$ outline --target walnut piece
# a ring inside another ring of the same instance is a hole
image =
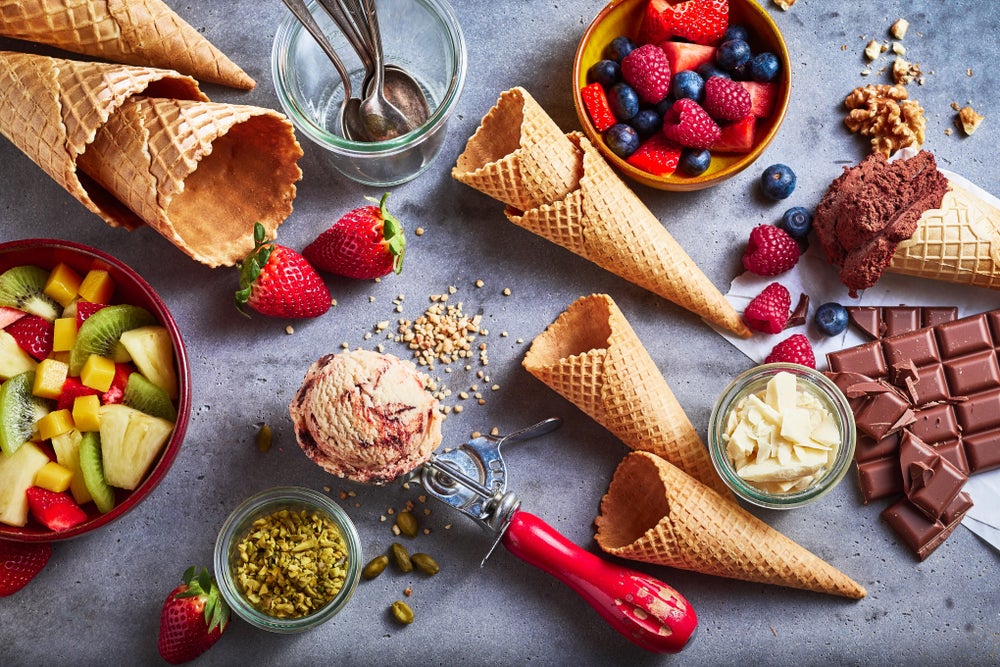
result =
[[[958,111],[958,118],[961,128],[968,137],[973,134],[984,119],[984,116],[979,114],[971,106],[965,106]]]
[[[909,26],[909,22],[902,18],[900,18],[891,26],[890,31],[891,35],[897,39],[901,40],[904,38]]]
[[[864,51],[865,55],[869,61],[875,60],[885,49],[884,45],[875,40],[871,40],[867,45]]]
[[[918,63],[909,62],[901,57],[897,57],[893,63],[892,72],[894,83],[905,85],[922,76],[922,72]]]
[[[796,0],[772,0],[774,4],[784,11],[786,11],[795,4]]]
[[[849,110],[844,122],[850,131],[869,138],[873,151],[889,156],[899,149],[910,146],[918,148],[924,143],[926,122],[923,109],[917,101],[909,99],[907,89],[902,85],[869,84],[855,89],[843,101]]]

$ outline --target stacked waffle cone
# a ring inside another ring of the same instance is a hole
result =
[[[751,334],[736,311],[650,211],[624,183],[590,143],[580,133],[564,134],[525,89],[515,88],[503,93],[471,138],[452,171],[453,177],[506,204],[508,220],[585,258],[627,280],[641,286],[697,314],[713,324],[744,338]]]
[[[44,44],[77,53],[121,63],[171,69],[207,82],[217,83],[243,89],[254,88],[255,81],[196,30],[160,0],[0,0],[0,35]]]
[[[707,449],[651,357],[619,308],[609,296],[597,294],[578,299],[532,342],[522,364],[529,372],[579,408],[633,449],[654,452],[726,497],[733,497],[712,465]]]
[[[865,588],[806,549],[656,455],[646,452],[634,452],[626,457],[616,470],[607,494],[602,500],[595,538],[602,550],[615,556],[717,576],[795,588],[858,599],[866,595]]]
[[[290,123],[280,114],[269,109],[209,102],[194,79],[168,70],[113,64],[84,62],[13,52],[0,52],[0,131],[75,198],[111,225],[133,228],[147,223],[191,257],[209,266],[233,265],[251,249],[253,224],[261,221],[270,237],[290,212],[301,172],[296,164],[302,152]]]

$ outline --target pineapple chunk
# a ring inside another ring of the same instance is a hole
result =
[[[105,479],[110,486],[131,490],[137,487],[169,438],[174,428],[174,423],[142,412],[121,404],[107,404],[100,408],[100,433]]]
[[[73,418],[70,410],[65,408],[50,412],[39,419],[36,424],[39,437],[43,440],[48,440],[53,437],[67,432],[74,428]]]
[[[75,317],[64,317],[55,319],[53,334],[53,352],[67,352],[71,350],[76,340],[77,332],[77,327]]]
[[[115,362],[108,358],[95,354],[90,354],[80,372],[80,380],[86,386],[97,390],[101,392],[106,392],[110,387],[113,382],[115,375]]]
[[[85,300],[94,303],[106,304],[110,302],[111,297],[115,289],[115,284],[108,271],[100,269],[92,269],[85,276],[79,288],[79,294]]]
[[[70,492],[77,503],[82,505],[92,500],[83,478],[79,460],[79,446],[83,435],[77,428],[66,433],[53,437],[51,442],[58,463],[71,471],[72,475],[69,488]]]
[[[60,493],[65,491],[69,488],[73,473],[70,469],[54,461],[50,461],[37,472],[33,485],[55,492]]]
[[[60,262],[51,271],[43,289],[44,293],[56,301],[65,308],[77,297],[82,280],[78,273],[64,263]]]
[[[121,333],[120,342],[128,352],[140,372],[151,382],[162,388],[172,400],[178,397],[178,383],[174,363],[174,353],[169,331],[165,327],[158,325],[150,325],[135,328]]]
[[[0,453],[0,522],[15,526],[24,526],[27,522],[28,514],[27,489],[33,485],[37,472],[49,462],[49,457],[37,446],[30,442],[22,445],[11,455]]]
[[[56,399],[60,396],[68,374],[68,365],[55,359],[49,358],[41,361],[37,366],[32,391],[33,395],[43,398]]]
[[[0,329],[0,381],[5,380],[24,372],[36,370],[37,362],[21,348],[13,337],[7,332]]]
[[[79,431],[88,432],[94,432],[99,431],[100,425],[99,409],[101,404],[99,396],[94,394],[75,397],[72,409],[72,416],[76,427]]]

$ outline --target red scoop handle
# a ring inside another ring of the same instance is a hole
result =
[[[676,653],[685,647],[697,627],[697,615],[683,596],[668,585],[646,574],[608,562],[572,543],[545,522],[533,514],[517,510],[502,538],[504,546],[520,559],[545,571],[568,585],[589,603],[618,632],[642,648],[657,653]]]

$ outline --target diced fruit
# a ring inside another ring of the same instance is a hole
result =
[[[47,489],[36,486],[27,489],[26,494],[32,516],[49,529],[58,532],[66,530],[86,521],[87,515],[69,494],[53,492]]]
[[[43,292],[65,308],[77,297],[82,279],[80,275],[65,263],[60,262],[50,272],[44,287]]]
[[[79,295],[86,301],[98,304],[105,304],[109,303],[116,286],[108,271],[101,269],[92,269],[86,274],[79,288]]]
[[[22,349],[37,360],[45,359],[52,352],[53,334],[53,323],[37,315],[29,314],[10,325],[5,329],[17,342]]]
[[[766,83],[753,81],[740,81],[740,84],[749,92],[751,99],[751,108],[750,113],[758,118],[768,118],[772,114],[777,94],[777,84],[770,82]]]
[[[135,370],[134,364],[115,364],[115,376],[110,388],[99,396],[101,404],[121,403],[123,401],[124,391],[128,378]]]
[[[700,105],[689,99],[682,99],[676,101],[664,118],[664,127],[663,131],[667,138],[676,143],[686,147],[709,149],[719,138],[721,131],[717,124]]]
[[[615,124],[616,120],[610,108],[606,94],[602,85],[596,82],[585,86],[581,90],[581,99],[596,130],[601,134],[610,127]]]
[[[28,515],[28,503],[25,491],[33,485],[38,471],[49,462],[49,457],[35,443],[26,443],[11,454],[0,454],[0,522],[14,526],[26,526]]]
[[[639,147],[628,159],[628,163],[651,174],[658,176],[665,176],[675,173],[681,154],[681,147],[669,141],[661,132],[655,135],[643,143]]]
[[[115,364],[111,359],[95,354],[91,354],[82,367],[79,374],[81,382],[86,386],[104,392],[110,388],[115,376]]]
[[[42,440],[48,440],[55,436],[68,432],[74,428],[74,424],[70,410],[63,409],[53,411],[45,415],[37,421],[36,427]]]
[[[51,439],[51,444],[56,456],[57,463],[72,471],[72,477],[70,483],[70,493],[77,502],[82,505],[92,500],[90,493],[87,488],[80,466],[79,449],[83,435],[77,428]]]
[[[714,63],[716,48],[711,46],[675,41],[665,41],[660,43],[661,49],[665,52],[672,72],[677,73],[688,70],[696,70],[701,66],[707,63]]]
[[[132,329],[123,333],[120,339],[139,371],[151,382],[162,388],[171,399],[177,398],[178,392],[178,383],[174,360],[174,351],[169,330],[159,324]]]
[[[0,330],[0,380],[4,380],[28,371],[34,371],[37,366],[37,361],[24,351],[13,337],[5,330]]]
[[[125,331],[139,327],[156,324],[155,317],[145,308],[127,304],[105,306],[91,315],[79,327],[77,339],[71,352],[70,363],[70,375],[77,376],[90,356],[94,354],[120,362],[127,361],[127,352],[119,345],[121,334]]]
[[[713,145],[712,150],[717,153],[745,153],[750,151],[754,144],[756,132],[756,117],[749,115],[740,120],[720,126],[721,132],[719,140]]]
[[[728,0],[687,0],[679,3],[674,0],[649,0],[644,12],[640,26],[639,41],[658,43],[671,38],[676,37],[695,43],[708,45],[717,43],[723,36],[728,26],[729,9]]]
[[[70,351],[75,343],[77,332],[77,326],[75,318],[67,317],[56,319],[53,325],[53,329],[52,352]]]
[[[0,275],[0,305],[19,309],[29,313],[37,315],[53,322],[61,313],[62,307],[59,303],[44,293],[45,284],[48,278],[48,271],[39,267],[30,265],[23,265],[9,269]]]
[[[29,371],[11,377],[0,385],[0,449],[9,456],[28,441],[35,430],[37,422],[49,412],[48,404],[44,400],[32,395],[31,391],[34,383],[34,371]]]
[[[56,461],[49,461],[36,475],[34,482],[35,486],[41,487],[48,490],[61,493],[69,489],[73,474],[72,470],[62,465]]]
[[[147,414],[171,421],[176,421],[176,408],[165,391],[159,386],[151,382],[140,373],[131,373],[125,387],[122,403],[127,406],[137,409]]]
[[[95,393],[90,395],[78,396],[73,400],[72,415],[74,424],[77,429],[84,432],[91,431],[99,431],[100,423],[99,415],[100,401],[99,397]]]
[[[100,437],[97,433],[84,433],[79,444],[79,465],[88,492],[100,512],[104,514],[112,510],[115,503],[114,492],[105,480],[102,457],[102,445]]]
[[[671,70],[666,55],[657,44],[645,44],[635,49],[621,61],[622,78],[635,89],[641,100],[649,104],[655,104],[664,98],[670,90],[671,78]]]
[[[32,390],[33,395],[43,398],[56,399],[60,396],[68,374],[68,365],[55,359],[43,359],[38,365],[36,369]]]
[[[85,395],[96,395],[100,393],[96,390],[85,386],[78,378],[68,377],[64,383],[60,396],[57,398],[56,409],[72,409],[75,398]]]
[[[0,570],[0,597],[5,597],[13,594],[25,587],[28,583],[44,569],[52,554],[51,544],[47,542],[37,543],[21,543],[5,540],[0,542],[0,562],[3,566]]]
[[[74,303],[75,310],[74,316],[76,320],[77,329],[92,315],[108,305],[89,301],[78,301]]]
[[[102,406],[100,410],[100,436],[105,480],[111,486],[131,490],[136,488],[160,452],[173,430],[173,422],[146,414],[133,408],[120,404]]]
[[[28,314],[19,309],[6,306],[0,306],[0,329],[6,328],[9,325]]]

